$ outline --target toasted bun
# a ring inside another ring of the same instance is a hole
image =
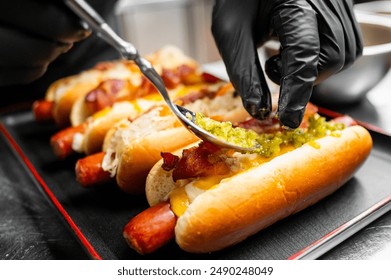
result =
[[[146,197],[149,205],[153,206],[168,199],[168,196],[175,186],[175,182],[173,180],[172,175],[172,171],[165,171],[162,167],[163,161],[164,160],[160,158],[154,165],[150,170],[146,178],[145,189]],[[197,145],[199,141],[197,143],[193,143],[171,153],[175,155],[181,156],[183,150],[190,148]]]
[[[86,100],[86,96],[90,93],[103,91],[104,92],[109,93],[113,91],[113,81],[117,82],[121,80],[120,88],[117,88],[115,92],[115,99],[117,103],[124,100],[131,100],[137,97],[133,94],[140,85],[142,80],[142,75],[138,69],[134,70],[132,68],[136,67],[131,64],[127,65],[125,62],[116,64],[115,67],[103,75],[95,88],[85,94],[80,95],[76,100],[73,105],[70,114],[70,119],[72,126],[76,126],[82,123],[93,113],[88,108],[88,104]]]
[[[191,133],[184,127],[181,126],[179,127],[173,128],[157,132],[142,138],[138,139],[127,145],[122,145],[118,152],[120,155],[117,171],[116,181],[119,187],[126,192],[134,194],[145,193],[145,180],[151,168],[161,157],[161,151],[171,152],[199,140],[198,138]],[[167,139],[176,139],[171,141]]]
[[[54,96],[55,106],[53,111],[53,115],[56,122],[59,126],[68,126],[70,123],[70,115],[72,108],[74,104],[77,99],[84,96],[95,87],[97,86],[101,73],[97,70],[89,70],[77,75],[72,76],[64,78],[56,82],[49,90],[48,96]]]
[[[153,111],[159,107],[155,108],[135,120],[132,125],[128,126],[122,123],[118,123],[128,137],[124,136],[117,138],[116,128],[111,128],[104,140],[104,150],[108,152],[110,145],[115,151],[115,159],[110,152],[105,159],[107,164],[103,164],[111,172],[113,176],[116,175],[117,182],[120,188],[129,193],[145,193],[145,180],[150,170],[156,162],[161,159],[161,152],[171,152],[200,140],[178,123],[177,118],[170,113],[171,122],[167,120],[161,121],[157,116],[153,117]],[[233,92],[227,92],[227,94],[219,96],[213,99],[207,98],[200,99],[185,105],[197,112],[205,112],[211,115],[218,113],[218,117],[224,120],[228,120],[234,122],[241,121],[249,117],[242,105],[240,98],[233,95]],[[177,123],[177,125],[167,126],[163,124],[167,122]],[[113,164],[118,159],[118,164],[115,171]],[[221,105],[223,108],[216,109]],[[159,127],[159,123],[164,127]],[[194,105],[193,109],[190,105]],[[153,129],[151,126],[153,122]]]
[[[133,118],[137,116],[141,113],[139,109],[132,103],[124,101],[125,102],[121,102],[115,103],[110,112],[103,116],[96,118],[89,122],[84,134],[83,147],[84,153],[88,154],[92,154],[102,150],[102,148],[106,134],[114,125],[123,119],[129,118]]]
[[[90,116],[87,105],[86,106],[85,99],[85,95],[81,96],[80,96],[75,100],[70,113],[70,121],[73,126],[76,126],[84,122]]]
[[[54,100],[56,104],[53,113],[56,123],[61,126],[70,125],[75,126],[81,124],[87,116],[84,104],[84,97],[98,86],[102,81],[110,79],[120,79],[133,80],[134,75],[129,68],[129,64],[127,61],[119,60],[117,61],[103,62],[93,68],[81,72],[75,75],[63,78],[53,83],[47,91],[45,99],[50,100]],[[140,81],[141,81],[140,75],[136,75]],[[77,103],[76,107],[72,106]]]
[[[198,196],[178,220],[175,230],[176,240],[180,247],[186,251],[199,253],[216,251],[237,243],[274,223],[315,203],[335,191],[351,178],[368,156],[372,147],[372,140],[368,131],[360,126],[353,126],[343,130],[340,137],[327,136],[316,141],[321,148],[315,148],[308,144],[287,153],[276,157],[270,161],[224,180],[216,187]],[[169,192],[175,186],[168,172],[162,171],[161,162],[154,166],[149,175],[146,185],[146,191],[149,203],[154,204],[158,201],[166,200]]]

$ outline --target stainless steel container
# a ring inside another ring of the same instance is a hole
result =
[[[356,103],[362,100],[370,90],[380,82],[388,71],[390,66],[391,50],[391,18],[366,14],[362,14],[358,12],[356,14],[362,30],[364,41],[364,45],[363,56],[356,61],[351,67],[329,78],[314,88],[312,99],[315,102],[322,105],[344,105]]]
[[[139,50],[143,54],[151,53],[166,45],[174,45],[182,49],[186,54],[203,63],[219,60],[220,58],[211,33],[211,16],[213,0],[120,0],[116,8],[119,33],[127,40],[133,43]]]

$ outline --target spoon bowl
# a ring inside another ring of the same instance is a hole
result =
[[[244,147],[225,141],[221,139],[209,132],[205,130],[196,124],[196,113],[184,107],[174,104],[170,98],[168,93],[160,76],[148,61],[140,57],[140,61],[137,63],[139,66],[141,71],[152,83],[160,93],[170,109],[176,115],[183,125],[199,138],[206,141],[210,142],[218,146],[226,148],[233,149],[243,152],[250,152],[256,149],[258,147],[250,148]]]

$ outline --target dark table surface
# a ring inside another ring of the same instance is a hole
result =
[[[23,172],[25,167],[9,149],[0,149],[0,255],[0,259],[40,259],[44,260],[57,259],[85,259],[89,258],[69,229],[60,215],[47,199],[40,189],[25,183],[33,180],[27,172]],[[391,213],[388,213],[367,226],[345,241],[321,257],[321,259],[365,259],[391,259]],[[359,104],[332,109],[343,113],[347,113],[360,120],[378,126],[391,134],[391,94],[389,90],[391,83],[391,72],[377,87],[370,91],[366,99]],[[4,147],[5,141],[4,137],[0,139],[0,147]]]

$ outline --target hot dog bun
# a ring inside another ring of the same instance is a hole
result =
[[[109,96],[113,94],[113,98],[117,101],[126,100],[130,101],[150,94],[156,91],[152,85],[146,86],[146,81],[141,72],[136,64],[130,61],[124,61],[122,67],[119,65],[110,73],[105,75],[104,79],[99,79],[97,86],[91,91],[100,91]],[[183,53],[180,49],[174,46],[168,45],[146,56],[146,58],[161,76],[167,71],[175,72],[179,67],[185,67],[189,73],[200,75],[198,72],[200,68],[197,62]],[[91,115],[86,98],[86,94],[80,96],[75,100],[70,114],[71,124],[75,126],[83,122]],[[173,85],[174,88],[180,83],[186,82],[186,77],[181,77],[183,80],[178,80],[178,84]],[[97,92],[88,92],[93,94]]]
[[[310,142],[300,147],[277,156],[262,164],[239,173],[223,180],[211,189],[202,193],[195,198],[184,213],[178,219],[175,229],[176,242],[185,251],[200,253],[216,251],[235,244],[278,221],[303,209],[317,202],[335,191],[351,178],[368,156],[371,150],[372,142],[371,136],[365,128],[357,125],[343,129],[339,137],[327,136],[316,140],[317,148]],[[152,205],[167,200],[169,193],[176,187],[170,171],[163,171],[161,160],[151,169],[146,182],[146,191],[148,202]]]
[[[166,106],[160,106],[154,108],[132,121],[126,120],[119,122],[112,131],[108,132],[104,145],[106,153],[103,164],[104,170],[109,172],[116,177],[117,183],[121,189],[129,193],[144,193],[145,189],[145,179],[153,165],[161,158],[161,151],[172,152],[191,143],[198,141],[198,139],[184,127]],[[229,120],[234,122],[243,120],[249,117],[242,105],[240,97],[235,95],[232,88],[222,94],[211,98],[205,97],[185,105],[187,107],[196,111],[200,111],[223,120]]]
[[[70,125],[75,126],[79,125],[95,112],[91,112],[91,100],[86,101],[86,96],[98,90],[108,82],[107,92],[102,94],[112,97],[111,101],[127,100],[148,94],[153,87],[152,85],[146,85],[145,79],[136,64],[130,61],[124,60],[116,60],[114,61],[102,62],[91,68],[74,75],[62,78],[52,83],[47,90],[44,101],[53,102],[52,117],[58,126],[65,127]],[[165,79],[172,88],[176,86],[180,83],[185,84],[191,84],[201,82],[202,78],[200,68],[197,62],[184,54],[181,50],[174,46],[166,46],[146,56],[159,74],[167,76],[175,80]],[[110,86],[110,80],[124,83],[119,88]],[[43,114],[35,114],[39,117]],[[38,118],[37,121],[42,120]]]
[[[78,74],[63,78],[56,81],[48,88],[45,99],[48,100],[53,100],[55,104],[53,111],[53,116],[56,124],[62,127],[70,125],[71,121],[70,117],[73,106],[78,98],[84,98],[84,96],[98,86],[103,80],[115,78],[124,78],[130,75],[130,71],[127,66],[127,62],[118,61],[101,63],[95,67],[84,71]],[[72,125],[77,125],[81,123],[78,122]]]
[[[197,141],[198,139],[183,126],[178,126],[149,135],[143,138],[138,143],[137,139],[132,145],[123,145],[119,150],[120,156],[118,164],[116,179],[119,187],[126,192],[136,194],[144,193],[145,179],[150,169],[160,158],[160,150],[174,151],[190,143]],[[164,141],[167,139],[180,139],[177,141]]]
[[[134,99],[135,100],[118,102],[114,103],[112,107],[105,108],[87,119],[85,131],[77,136],[74,140],[73,146],[74,150],[80,153],[84,153],[88,155],[106,149],[101,147],[104,146],[104,142],[111,141],[106,139],[106,134],[112,135],[114,133],[110,130],[116,130],[115,124],[124,119],[129,119],[131,121],[146,112],[153,107],[158,106],[164,103],[163,99],[159,93],[152,93],[147,96]],[[207,89],[212,91],[219,87],[219,83],[210,85],[204,84],[188,86],[179,86],[175,89],[169,91],[169,95],[174,99],[178,97],[183,97],[195,91],[203,89]],[[230,116],[238,114],[239,110],[235,110],[229,114]],[[195,102],[195,106],[204,102]],[[177,144],[177,148],[182,147]],[[242,109],[240,111],[246,111]]]
[[[102,146],[107,132],[117,123],[122,120],[128,118],[132,119],[135,118],[153,106],[157,104],[155,101],[140,103],[136,101],[130,102],[124,101],[122,102],[117,102],[110,108],[103,109],[87,119],[86,123],[86,127],[83,133],[81,133],[74,138],[73,143],[73,149],[79,153],[92,154],[102,150]]]

